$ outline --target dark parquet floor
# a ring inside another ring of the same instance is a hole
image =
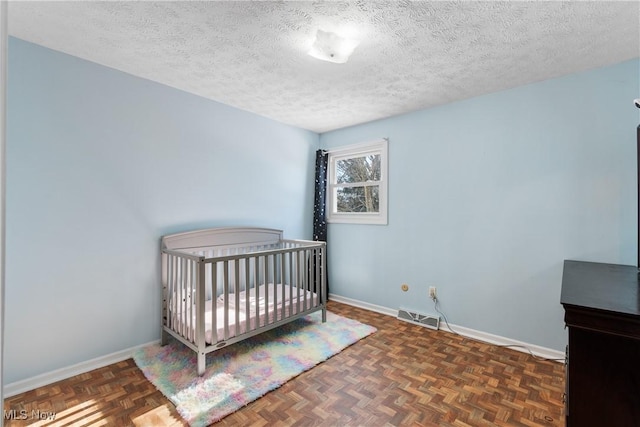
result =
[[[563,426],[564,367],[561,363],[537,360],[527,354],[473,340],[441,330],[435,331],[401,321],[389,316],[330,301],[329,310],[374,326],[379,331],[220,421],[219,426],[549,426]],[[6,399],[4,405],[5,425],[79,426],[90,425],[121,426],[186,426],[170,402],[148,382],[130,359]],[[55,413],[55,419],[45,419]]]

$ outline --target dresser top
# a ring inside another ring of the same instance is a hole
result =
[[[565,260],[564,264],[562,284],[561,302],[564,306],[569,305],[632,315],[640,315],[640,273],[636,266]]]

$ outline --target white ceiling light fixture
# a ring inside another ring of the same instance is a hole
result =
[[[321,60],[336,63],[346,63],[352,53],[359,43],[358,40],[344,38],[334,33],[324,31],[319,29],[316,34],[316,38],[311,48],[308,53],[311,56]]]

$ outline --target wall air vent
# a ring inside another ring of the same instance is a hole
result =
[[[401,320],[427,327],[431,329],[437,330],[439,329],[440,317],[413,312],[400,307],[397,318]]]

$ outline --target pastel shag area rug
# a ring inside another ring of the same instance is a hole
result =
[[[166,346],[153,345],[137,350],[133,358],[148,380],[172,402],[182,417],[192,426],[206,426],[219,420],[281,385],[296,376],[333,356],[352,344],[376,331],[374,327],[328,312],[326,324],[321,322],[321,313],[317,312],[292,322],[208,354],[206,358],[206,370],[203,376],[197,376],[196,353],[175,340],[170,340]]]

